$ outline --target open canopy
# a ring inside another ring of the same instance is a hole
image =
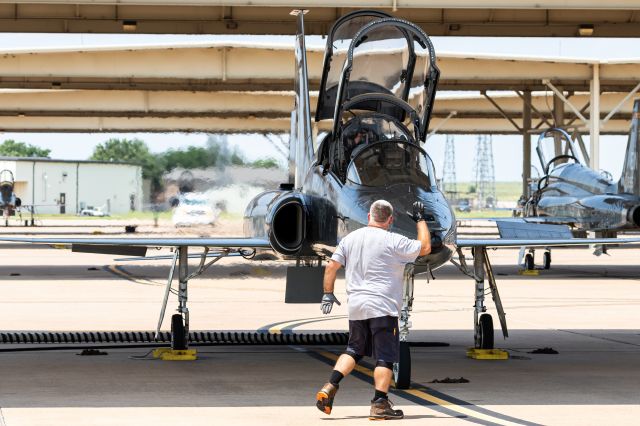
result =
[[[316,121],[333,117],[335,105],[335,99],[340,78],[347,56],[348,51],[354,36],[366,25],[374,21],[385,18],[390,18],[391,16],[383,12],[368,10],[363,10],[350,13],[342,17],[336,21],[329,32],[325,50],[323,65],[323,73],[320,88],[320,94],[316,111]]]
[[[369,94],[391,95],[401,101],[409,103],[419,117],[420,140],[424,140],[429,121],[439,75],[439,71],[435,63],[435,52],[427,35],[418,27],[408,22],[392,18],[379,18],[373,15],[365,15],[353,14],[349,20],[349,15],[338,22],[330,34],[327,51],[325,53],[325,65],[316,115],[316,120],[332,118],[337,121],[342,113],[344,103],[358,95]],[[394,116],[402,122],[407,117],[405,108],[396,108]],[[359,26],[359,31],[352,36],[349,31],[355,29],[354,20],[362,21],[369,18],[369,23]],[[341,71],[336,73],[336,65],[343,63]],[[349,44],[344,58],[344,46],[348,40]],[[377,105],[371,101],[370,106]],[[363,105],[365,109],[374,110]]]

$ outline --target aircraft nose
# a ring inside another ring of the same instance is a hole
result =
[[[391,203],[394,209],[394,221],[392,225],[391,230],[411,238],[416,238],[416,224],[412,217],[413,207],[414,202],[421,201],[424,206],[424,212],[428,222],[432,224],[435,219],[436,214],[434,194],[425,191],[418,187],[413,187],[405,190],[398,190],[399,188],[392,192],[388,192],[385,199]]]

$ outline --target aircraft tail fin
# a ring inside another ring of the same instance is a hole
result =
[[[297,16],[298,27],[295,44],[295,61],[296,65],[295,76],[295,104],[292,112],[290,152],[289,159],[290,180],[293,180],[296,189],[301,187],[305,176],[309,169],[313,156],[313,135],[312,131],[308,81],[307,62],[304,32],[304,15],[307,10],[295,10],[291,13]]]
[[[637,195],[640,195],[640,127],[639,123],[640,117],[640,99],[636,99],[634,103],[632,118],[627,148],[621,176],[618,186],[621,192]]]

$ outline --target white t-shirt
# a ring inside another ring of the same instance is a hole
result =
[[[349,320],[361,320],[384,316],[393,316],[398,317],[402,306],[403,292],[403,273],[406,264],[415,260],[421,249],[421,242],[380,228],[368,226],[352,232],[342,239],[331,258],[345,267],[346,288],[348,299]]]

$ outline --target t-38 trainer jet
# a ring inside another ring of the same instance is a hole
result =
[[[15,216],[17,211],[20,217],[20,222],[22,222],[22,217],[21,213],[22,201],[15,193],[14,189],[15,185],[14,174],[9,170],[5,169],[0,171],[0,208],[2,211],[2,217],[6,226],[9,226],[9,220],[11,216]]]
[[[178,272],[178,313],[172,316],[172,347],[186,348],[189,317],[187,306],[187,287],[190,280],[224,257],[235,256],[256,259],[282,259],[298,262],[287,273],[286,300],[319,302],[322,292],[322,263],[346,234],[367,224],[367,213],[373,200],[386,199],[393,204],[397,213],[391,230],[415,238],[415,223],[402,212],[409,211],[415,201],[423,202],[432,240],[432,252],[407,265],[404,276],[404,303],[400,317],[401,361],[395,367],[396,387],[407,388],[410,384],[411,363],[408,340],[415,274],[429,273],[451,260],[475,282],[474,336],[477,348],[493,348],[493,318],[485,311],[485,285],[487,281],[498,310],[504,336],[508,335],[504,313],[486,248],[523,246],[522,239],[457,240],[454,213],[438,186],[432,161],[422,146],[427,135],[439,77],[434,48],[428,36],[416,25],[376,11],[356,11],[338,19],[328,34],[315,121],[327,121],[329,131],[319,136],[315,147],[311,121],[304,33],[304,11],[296,11],[299,28],[295,44],[295,107],[292,115],[289,182],[257,196],[245,209],[244,238],[191,238],[45,239],[1,238],[6,241],[70,244],[73,250],[103,253],[145,255],[147,247],[175,247],[159,324],[162,319],[175,268]],[[558,232],[546,231],[524,242],[529,247],[618,242],[614,239],[593,240],[557,238]],[[188,266],[188,250],[192,247],[204,248],[198,268],[190,273]],[[473,249],[473,266],[465,264],[464,247]]]
[[[524,221],[528,223],[569,225],[574,236],[586,237],[587,232],[593,232],[596,237],[604,237],[615,238],[618,233],[640,229],[640,147],[639,134],[640,100],[635,100],[628,142],[621,178],[616,182],[611,180],[610,176],[589,168],[586,164],[584,153],[564,130],[556,128],[547,130],[539,136],[536,149],[544,175],[536,183],[531,196],[523,208]],[[534,269],[534,252],[532,248],[524,258],[524,264],[527,269]],[[551,264],[551,251],[545,250],[543,257],[543,268],[548,269]],[[606,246],[596,248],[596,254],[606,253]]]

